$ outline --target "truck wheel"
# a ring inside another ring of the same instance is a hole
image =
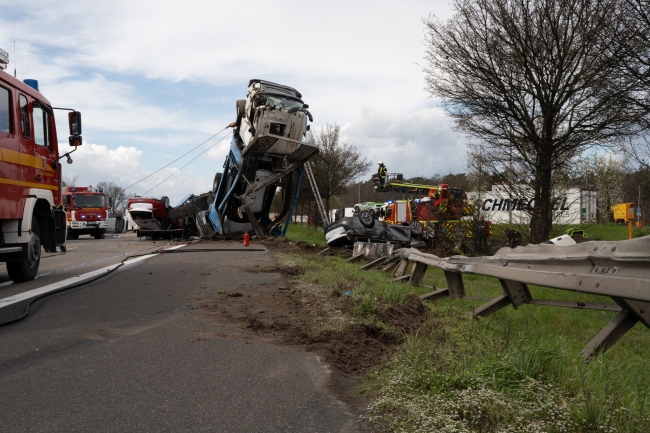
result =
[[[372,214],[371,214],[367,211],[362,211],[359,215],[358,219],[359,218],[360,222],[364,227],[368,228],[372,228],[375,224],[375,220]]]
[[[104,239],[104,230],[99,230],[94,233],[94,238],[97,239]]]
[[[411,234],[417,237],[419,237],[423,232],[423,227],[421,223],[417,221],[411,221],[410,224]]]
[[[217,191],[221,177],[222,177],[222,173],[218,172],[217,172],[213,181],[213,187],[212,191],[215,195],[217,192]]]
[[[167,196],[163,196],[161,199],[161,200],[163,203],[165,208],[169,208],[170,206],[170,201],[168,197]]]
[[[33,243],[34,251],[34,256],[29,258],[32,260],[21,262],[6,262],[7,271],[11,280],[17,283],[33,280],[37,274],[40,262],[41,254],[40,229],[37,220],[33,216],[32,221],[32,233],[35,234]]]

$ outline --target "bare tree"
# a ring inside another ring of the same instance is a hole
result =
[[[128,197],[125,189],[118,185],[112,182],[102,181],[103,182],[98,182],[97,187],[102,188],[106,196],[109,200],[109,215],[114,216],[123,215],[128,199]]]
[[[606,221],[612,221],[612,215],[610,209],[612,206],[623,201],[623,180],[625,173],[622,162],[613,159],[611,155],[603,155],[599,156],[593,155],[590,158],[590,165],[593,170],[597,194],[598,210],[601,222]]]
[[[426,88],[430,96],[441,98],[443,107],[455,122],[458,129],[471,137],[483,146],[494,162],[496,175],[522,169],[534,191],[531,226],[533,243],[549,239],[553,215],[553,175],[590,147],[610,145],[613,141],[634,133],[639,120],[634,98],[639,88],[638,80],[620,72],[619,63],[624,51],[622,36],[627,32],[616,0],[454,0],[456,14],[444,23],[432,16],[424,20],[427,32],[426,72]]]
[[[341,126],[326,124],[317,135],[310,133],[307,138],[308,142],[316,145],[320,148],[319,156],[310,160],[316,182],[322,196],[326,201],[327,212],[331,214],[331,198],[344,191],[347,186],[355,181],[358,176],[367,172],[370,167],[371,163],[357,151],[356,146],[346,143],[341,143],[339,138]]]
[[[76,183],[78,178],[78,175],[73,175],[75,176],[63,176],[62,179],[62,186],[67,187],[75,186]]]
[[[638,109],[645,114],[642,124],[643,134],[629,139],[621,149],[634,164],[646,169],[650,169],[650,34],[650,0],[622,0],[622,6],[626,20],[626,25],[629,30],[625,37],[624,43],[627,50],[621,60],[622,69],[624,73],[640,81],[643,85],[634,101],[638,104]]]

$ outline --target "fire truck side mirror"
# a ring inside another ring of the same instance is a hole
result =
[[[69,142],[70,146],[78,146],[82,144],[82,139],[81,135],[82,131],[81,117],[81,113],[77,111],[73,111],[68,113],[69,127],[70,133]]]

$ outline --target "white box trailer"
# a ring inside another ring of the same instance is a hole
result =
[[[502,185],[494,185],[491,191],[480,194],[476,192],[468,192],[468,197],[485,218],[495,224],[504,223],[526,225],[530,223],[530,213],[528,209],[534,205],[533,190],[529,188],[508,188]],[[561,224],[576,224],[596,222],[596,211],[597,207],[596,192],[592,191],[585,191],[579,188],[569,188],[557,194],[553,201],[554,205],[554,223]]]

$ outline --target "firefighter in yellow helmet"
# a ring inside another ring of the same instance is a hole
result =
[[[387,170],[386,166],[384,165],[382,161],[379,161],[378,164],[379,165],[377,173],[378,175],[380,186],[384,186],[386,180]]]

